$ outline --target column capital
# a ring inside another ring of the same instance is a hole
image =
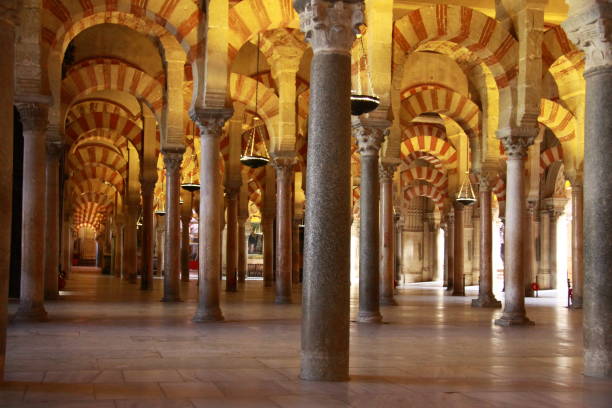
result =
[[[293,4],[300,16],[300,28],[305,34],[306,40],[311,44],[314,53],[330,53],[350,55],[350,50],[359,30],[359,26],[364,23],[364,4],[362,0],[294,0]]]
[[[23,102],[16,105],[19,112],[24,131],[45,131],[48,125],[48,105],[46,104],[35,102]]]
[[[568,38],[580,49],[585,52],[585,75],[587,76],[593,71],[597,71],[603,69],[612,69],[612,4],[608,1],[604,2],[594,1],[589,4],[583,1],[569,0],[570,10],[567,20],[561,24],[567,34]]]
[[[387,182],[391,182],[399,164],[400,163],[395,163],[381,162],[379,165],[379,179],[381,183]]]
[[[288,170],[292,170],[294,166],[297,162],[297,157],[295,152],[275,152],[271,154],[271,163],[277,173]]]
[[[478,187],[479,191],[486,192],[490,192],[495,184],[498,174],[496,170],[488,169],[481,169],[478,173]]]
[[[183,159],[183,152],[173,151],[162,151],[164,164],[165,168],[169,171],[175,171],[179,170]]]
[[[386,136],[389,132],[387,128],[385,128],[363,124],[359,120],[356,124],[355,121],[353,127],[355,137],[357,142],[357,150],[361,156],[378,156],[381,146],[384,141]]]
[[[199,128],[201,137],[207,137],[220,138],[222,133],[222,129],[225,123],[233,114],[233,109],[229,108],[219,109],[191,108],[190,112],[190,116]]]
[[[15,26],[19,24],[18,12],[16,2],[13,0],[4,0],[0,5],[0,22],[5,22],[11,25]]]
[[[65,144],[52,141],[48,141],[46,142],[46,146],[47,158],[50,160],[59,160],[64,150],[64,145]]]
[[[507,156],[509,160],[514,160],[523,159],[527,156],[528,148],[533,143],[539,132],[538,127],[516,127],[512,128],[499,129],[496,136],[503,144]]]

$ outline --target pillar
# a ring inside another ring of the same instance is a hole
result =
[[[557,282],[557,223],[558,219],[562,213],[559,209],[554,208],[550,208],[550,226],[549,237],[550,249],[550,269],[551,287],[555,288],[558,290],[567,290],[566,282]]]
[[[380,298],[381,305],[398,305],[394,298],[395,280],[395,238],[395,233],[393,207],[393,176],[397,168],[397,163],[385,163],[380,165],[379,173],[380,177],[381,203],[381,232],[382,236],[381,241],[381,264],[380,269],[381,273]]]
[[[351,213],[350,168],[350,119],[351,59],[350,50],[359,26],[363,21],[363,1],[353,1],[319,2],[315,0],[295,0],[294,6],[300,15],[301,28],[312,47],[314,53],[311,65],[311,83],[309,127],[308,159],[306,186],[307,195],[318,199],[307,202],[306,211],[301,358],[300,377],[305,380],[343,381],[348,379],[349,322],[350,217]]]
[[[447,291],[452,291],[454,284],[455,252],[455,216],[454,211],[447,214],[447,234],[446,238],[447,244],[447,253],[446,257],[447,265]]]
[[[166,206],[165,225],[164,266],[164,289],[162,302],[174,302],[181,301],[180,296],[180,235],[180,185],[181,181],[180,168],[183,157],[183,152],[173,151],[162,151],[166,176]]]
[[[292,194],[293,169],[295,162],[295,154],[277,155],[273,157],[272,163],[276,171],[276,262],[275,303],[282,304],[291,303],[292,273]]]
[[[362,323],[379,323],[383,320],[380,311],[380,251],[379,198],[380,194],[379,179],[379,151],[385,135],[385,130],[389,123],[372,123],[368,121],[355,122],[354,129],[357,142],[357,149],[360,155],[361,172],[360,177],[360,252],[359,275],[359,310],[358,321]]]
[[[181,267],[180,280],[183,282],[189,282],[190,277],[189,273],[190,249],[190,238],[189,234],[190,220],[186,215],[182,214],[181,217]],[[183,207],[185,204],[183,202]]]
[[[541,289],[551,289],[551,280],[550,257],[550,219],[548,210],[540,210],[540,259],[537,278],[537,281]]]
[[[18,21],[15,5],[10,2],[4,2],[0,7],[0,42],[3,46],[2,53],[3,62],[0,66],[0,123],[4,124],[0,128],[0,142],[2,146],[0,150],[0,214],[2,214],[2,222],[0,228],[0,383],[4,378],[4,369],[6,349],[6,333],[8,312],[7,308],[8,296],[8,284],[10,264],[12,204],[13,156],[13,114],[14,92],[14,65],[15,43],[15,26]]]
[[[300,285],[300,270],[301,266],[300,253],[300,238],[299,227],[301,223],[301,219],[295,219],[294,217],[292,224],[292,285]]]
[[[583,305],[583,290],[584,286],[583,273],[583,255],[584,245],[583,222],[583,197],[582,186],[575,183],[572,187],[572,269],[573,291],[573,300],[572,307],[575,309],[581,309]]]
[[[504,273],[505,293],[503,312],[501,318],[494,321],[496,325],[504,326],[527,325],[534,323],[527,318],[525,309],[524,270],[527,261],[524,257],[523,244],[524,232],[525,194],[524,188],[525,178],[524,165],[528,147],[537,134],[538,129],[521,128],[519,129],[505,129],[498,131],[498,138],[502,139],[507,156],[506,195],[505,220],[505,269]]]
[[[480,261],[479,263],[481,249],[480,251],[480,209],[479,207],[475,207],[472,216],[472,223],[473,227],[472,232],[472,267],[470,283],[472,285],[478,284],[480,277]]]
[[[141,180],[142,204],[142,224],[143,232],[142,249],[143,271],[141,278],[141,290],[153,290],[153,259],[154,235],[154,218],[153,208],[155,180]]]
[[[612,306],[612,280],[610,276],[610,254],[612,254],[612,220],[609,216],[612,205],[612,184],[610,177],[612,166],[608,153],[612,147],[612,116],[610,112],[612,97],[609,92],[612,85],[612,6],[611,2],[567,0],[570,6],[568,19],[562,24],[570,40],[586,54],[584,75],[586,83],[584,170],[583,194],[589,199],[584,202],[584,267],[583,299],[584,371],[586,376],[605,377],[612,377]]]
[[[465,296],[464,281],[464,213],[463,215],[464,206],[460,203],[454,200],[453,205],[455,215],[454,230],[454,252],[453,285],[452,296]]]
[[[50,300],[59,298],[58,281],[60,246],[60,217],[59,210],[60,198],[59,177],[60,161],[62,156],[63,148],[62,144],[48,142],[46,146],[47,153],[46,162],[46,220],[45,239],[46,243],[45,250],[45,299]]]
[[[127,211],[124,228],[124,249],[123,253],[124,271],[123,279],[127,280],[131,283],[137,283],[137,232],[138,206],[134,203],[129,203],[127,206]]]
[[[224,123],[232,114],[232,109],[197,109],[191,112],[192,118],[200,129],[201,144],[200,165],[200,180],[201,188],[200,192],[199,253],[199,271],[198,302],[197,308],[193,321],[198,322],[207,322],[224,320],[219,303],[220,292],[221,254],[221,211],[222,207],[221,184],[221,177],[219,171],[219,156],[220,152],[219,143]]]
[[[21,285],[20,302],[16,317],[18,319],[37,321],[46,320],[47,314],[43,304],[45,264],[44,260],[45,246],[46,204],[45,199],[45,165],[46,159],[45,134],[47,127],[47,106],[41,103],[21,103],[17,105],[23,126],[24,149],[23,174],[22,239]]]
[[[165,225],[164,216],[156,215],[155,218],[155,230],[156,234],[155,247],[155,255],[157,259],[157,268],[155,272],[155,276],[163,276],[164,260],[163,254],[165,231]]]
[[[226,248],[226,291],[231,292],[236,292],[237,290],[238,253],[238,203],[239,187],[233,186],[228,186],[225,190],[227,209],[227,225]]]
[[[524,266],[524,279],[525,297],[534,297],[534,291],[532,288],[532,283],[535,282],[535,275],[533,267],[535,255],[535,213],[536,203],[529,201],[525,211],[524,236],[523,240],[524,246],[524,255],[525,259]]]
[[[116,216],[114,225],[115,231],[115,249],[114,260],[115,262],[113,266],[114,274],[115,277],[120,278],[122,277],[123,253],[124,244],[123,233],[123,223]],[[70,243],[70,247],[72,248],[72,243]]]
[[[394,270],[393,277],[394,275],[393,289],[395,295],[397,291],[395,285],[395,281],[399,281],[401,276],[402,266],[402,250],[403,246],[402,244],[403,220],[399,213],[396,213],[393,218],[394,224],[394,231],[395,235],[394,246]]]
[[[264,287],[271,287],[273,282],[273,274],[274,238],[273,240],[274,232],[274,217],[269,213],[263,213],[261,222],[263,235],[263,275]]]
[[[496,308],[501,307],[501,302],[494,297],[493,290],[493,223],[491,203],[492,201],[492,183],[494,182],[493,175],[482,172],[480,176],[479,191],[480,229],[479,240],[480,246],[479,267],[480,271],[479,282],[479,294],[477,299],[472,299],[471,307]]]
[[[248,254],[247,250],[246,233],[245,224],[248,218],[249,217],[243,216],[239,216],[238,219],[238,282],[242,283],[246,281],[247,269],[248,268],[247,261]]]

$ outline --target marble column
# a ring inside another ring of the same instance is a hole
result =
[[[227,186],[225,192],[227,207],[227,221],[226,252],[226,292],[237,292],[238,254],[238,204],[239,186]]]
[[[291,153],[287,154],[276,154],[273,158],[272,163],[276,171],[276,262],[275,303],[280,304],[291,303],[292,275],[292,194],[293,169],[295,162],[295,155]]]
[[[524,275],[527,259],[524,258],[523,244],[524,236],[525,191],[524,190],[525,177],[524,166],[528,148],[532,143],[538,132],[537,128],[521,128],[517,129],[505,129],[498,131],[498,136],[503,142],[507,156],[506,197],[505,218],[505,269],[504,273],[505,289],[505,296],[502,317],[494,321],[496,325],[504,326],[527,325],[534,323],[526,317],[525,304]]]
[[[219,143],[224,123],[232,114],[232,109],[197,109],[191,111],[191,116],[200,129],[201,144],[200,167],[200,180],[201,188],[200,192],[199,253],[199,268],[198,305],[193,321],[198,322],[209,322],[223,320],[223,316],[219,303],[221,280],[220,282],[221,264],[221,211],[222,207],[221,182],[221,176],[219,172],[219,156],[220,152]]]
[[[156,235],[155,250],[155,255],[157,259],[157,268],[155,272],[154,272],[156,276],[163,276],[164,260],[163,254],[165,231],[165,225],[164,216],[156,215],[155,218],[155,231]]]
[[[263,275],[264,287],[272,287],[274,270],[273,269],[274,243],[274,220],[273,215],[269,214],[263,214],[261,223],[263,235]]]
[[[183,152],[177,151],[164,151],[163,154],[164,165],[166,170],[166,206],[165,225],[166,227],[164,253],[164,289],[162,302],[174,302],[181,301],[180,294],[180,214],[180,185],[181,181],[180,168],[183,157]]]
[[[44,305],[44,284],[45,264],[44,260],[45,246],[46,207],[45,196],[45,165],[46,159],[45,134],[47,127],[47,105],[40,103],[17,103],[23,127],[24,150],[23,173],[22,240],[21,282],[20,303],[15,319],[37,321],[46,320],[47,315]]]
[[[353,127],[357,143],[357,147],[360,157],[361,170],[360,179],[360,252],[359,275],[359,308],[358,321],[362,323],[379,323],[383,320],[380,311],[380,250],[379,199],[380,194],[379,179],[379,150],[385,137],[385,133],[388,123],[375,124],[369,121],[356,121]]]
[[[395,280],[395,256],[394,252],[395,248],[395,235],[393,205],[393,176],[397,168],[398,164],[394,163],[385,163],[380,165],[379,173],[380,177],[381,203],[381,247],[382,251],[380,269],[381,273],[380,296],[380,303],[383,305],[398,305],[394,298]]]
[[[557,222],[559,217],[562,213],[558,209],[550,208],[550,226],[549,237],[550,248],[549,246],[550,254],[550,277],[551,287],[560,290],[567,290],[566,282],[557,282]]]
[[[479,192],[480,228],[479,243],[480,241],[480,252],[479,261],[480,265],[479,294],[477,299],[472,299],[471,307],[496,308],[501,307],[501,302],[494,297],[493,290],[493,223],[491,203],[492,199],[492,189],[493,177],[482,172],[480,176]]]
[[[541,289],[550,289],[551,287],[550,253],[550,225],[549,210],[540,210],[540,260],[537,278],[538,283]]]
[[[301,223],[301,219],[295,219],[294,217],[292,224],[292,285],[300,285],[300,269],[301,265],[300,254],[300,239],[299,226]]]
[[[473,227],[472,232],[472,261],[471,278],[469,283],[472,285],[478,284],[480,277],[480,261],[479,263],[481,249],[480,251],[480,209],[477,205],[477,207],[473,208],[472,223]]]
[[[114,273],[113,273],[115,277],[120,278],[122,277],[123,253],[124,242],[123,235],[123,222],[122,222],[116,218],[114,227],[115,229],[115,248],[114,260],[115,262],[113,266]],[[73,244],[70,244],[71,249]]]
[[[395,286],[395,281],[399,281],[401,276],[403,263],[402,262],[403,238],[402,240],[403,224],[403,220],[400,214],[397,211],[393,218],[395,239],[394,240],[394,271],[393,269],[394,286],[393,288],[394,294],[397,294],[397,289]]]
[[[422,239],[422,268],[421,273],[422,281],[426,281],[430,280],[431,273],[430,256],[430,251],[431,247],[430,243],[431,237],[430,226],[430,222],[428,214],[424,213],[422,220],[423,224]]]
[[[155,180],[141,180],[142,204],[142,224],[143,232],[142,249],[143,271],[141,278],[141,290],[153,290],[153,258],[154,236],[154,223],[153,219],[154,215],[153,208]]]
[[[189,234],[190,218],[185,215],[186,214],[181,214],[181,274],[180,280],[183,282],[189,282],[190,276],[189,268],[190,254],[190,238]]]
[[[248,259],[247,260],[248,254],[247,250],[246,233],[245,224],[248,218],[249,217],[243,216],[239,216],[238,219],[238,282],[242,283],[246,281],[247,271],[248,267],[247,263]]]
[[[533,268],[534,262],[533,260],[535,256],[535,215],[536,203],[529,201],[525,210],[524,233],[523,239],[524,247],[524,279],[525,297],[533,297],[535,294],[532,288],[532,283],[535,282],[535,272]]]
[[[124,273],[123,278],[131,283],[137,283],[137,233],[138,207],[136,203],[129,203],[127,206],[127,211],[124,229],[124,249],[123,253],[124,269]]]
[[[583,255],[584,245],[583,222],[583,195],[582,186],[575,183],[572,187],[572,269],[573,291],[573,300],[572,307],[575,309],[581,309],[583,306],[583,299],[584,279],[583,274],[584,262]]]
[[[612,116],[609,111],[612,104],[612,96],[609,91],[612,86],[612,2],[588,0],[589,1],[567,0],[570,6],[568,19],[563,23],[563,27],[578,49],[582,49],[586,54],[584,75],[586,83],[584,170],[583,195],[589,198],[584,202],[584,270],[583,299],[584,374],[588,376],[603,377],[612,377],[612,280],[610,276],[610,254],[612,254],[612,220],[609,216],[612,206],[612,183],[610,177],[612,166],[609,153],[612,148]]]
[[[455,215],[454,210],[447,215],[447,280],[447,291],[453,291],[454,284],[454,280],[455,258]]]
[[[460,203],[454,200],[453,205],[455,217],[454,228],[454,252],[453,285],[452,296],[465,296],[464,281],[464,206]]]
[[[46,242],[45,251],[45,300],[53,300],[59,297],[58,281],[60,246],[60,216],[59,212],[60,198],[59,174],[60,168],[60,162],[64,146],[60,143],[47,142],[46,148],[47,152],[46,163],[46,187],[45,191],[46,201],[46,219],[45,238]]]
[[[14,90],[15,25],[19,22],[15,3],[11,1],[5,1],[0,6],[0,44],[2,44],[2,56],[3,62],[0,66],[0,124],[0,142],[2,147],[0,151],[0,212],[3,220],[0,227],[0,383],[3,381],[6,349],[6,332],[8,321],[8,312],[7,308],[11,247],[12,193],[13,167],[13,114]]]
[[[307,160],[306,191],[309,198],[306,208],[303,301],[302,311],[301,378],[305,380],[332,381],[348,381],[349,341],[349,291],[351,204],[350,177],[350,124],[351,56],[350,52],[358,27],[364,22],[363,1],[352,1],[320,2],[316,0],[295,0],[294,6],[300,15],[301,28],[312,47],[314,56],[311,65],[311,83],[309,127],[309,138]]]

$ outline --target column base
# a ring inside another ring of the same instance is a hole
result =
[[[460,291],[457,289],[453,288],[451,295],[452,296],[465,296],[465,292],[464,290]]]
[[[381,323],[382,321],[382,315],[378,312],[360,311],[358,317],[357,322],[362,323]]]
[[[476,299],[472,299],[471,305],[472,307],[483,308],[501,308],[502,304],[501,301],[497,300],[491,293],[491,295],[487,295]]]
[[[153,286],[152,283],[150,284],[146,281],[142,281],[141,279],[141,284],[140,289],[143,291],[149,291],[153,290]]]
[[[584,308],[583,307],[583,299],[582,297],[578,297],[574,295],[573,298],[573,300],[571,306],[572,309],[576,309],[576,310]]]
[[[169,302],[167,303],[174,302],[183,302],[183,301],[179,296],[171,295],[167,295],[169,296],[165,296],[159,301],[164,302]]]
[[[275,299],[275,303],[278,304],[291,304],[292,302],[292,300],[290,296],[276,296]]]
[[[612,354],[610,350],[600,346],[599,347],[585,350],[584,357],[584,375],[589,377],[604,378],[612,378],[612,366],[610,363],[612,360]]]
[[[398,304],[396,300],[391,296],[384,296],[386,297],[381,297],[379,301],[380,305],[389,306],[397,306]]]
[[[224,317],[219,307],[212,309],[197,310],[195,315],[192,319],[193,322],[203,323],[212,322],[216,322],[223,321]]]
[[[225,291],[228,292],[236,292],[238,291],[237,288],[238,287],[226,287]]]
[[[336,355],[341,353],[336,353],[333,355],[329,353],[312,351],[302,351],[301,356],[301,368],[299,378],[308,381],[327,381],[340,382],[349,380],[349,372],[348,355]]]
[[[190,280],[190,278],[188,277],[184,278],[181,278],[181,282],[187,282],[187,284]]]
[[[43,304],[29,305],[20,305],[15,315],[13,316],[12,321],[19,322],[43,322],[48,320],[48,316]]]
[[[530,286],[525,288],[525,297],[535,297],[535,293],[533,289],[532,290],[531,286]]]
[[[504,327],[519,326],[531,326],[535,325],[535,322],[531,321],[527,316],[523,315],[518,316],[516,315],[502,315],[502,317],[494,321],[495,325]]]
[[[58,292],[47,292],[44,297],[46,301],[47,300],[58,300],[59,298],[60,297]]]

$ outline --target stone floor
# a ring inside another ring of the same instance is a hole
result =
[[[0,386],[0,407],[90,408],[277,407],[382,407],[386,408],[405,407],[612,407],[612,381],[587,379],[582,376],[581,311],[568,311],[552,292],[544,292],[543,297],[528,300],[528,313],[537,326],[528,328],[498,328],[491,323],[499,311],[471,309],[469,297],[448,297],[441,288],[431,284],[411,285],[398,296],[399,306],[383,308],[385,325],[351,325],[351,381],[346,383],[317,383],[300,381],[297,377],[299,362],[300,305],[274,305],[272,290],[263,290],[262,281],[249,281],[236,293],[222,295],[222,306],[227,321],[213,324],[191,323],[195,308],[196,282],[184,283],[185,302],[176,304],[160,303],[162,280],[156,280],[154,293],[142,293],[136,286],[111,277],[81,272],[72,276],[61,300],[46,304],[51,321],[37,324],[12,324],[8,331],[7,383]],[[352,299],[352,315],[356,314],[357,298]],[[17,305],[13,303],[8,307],[13,313]]]

